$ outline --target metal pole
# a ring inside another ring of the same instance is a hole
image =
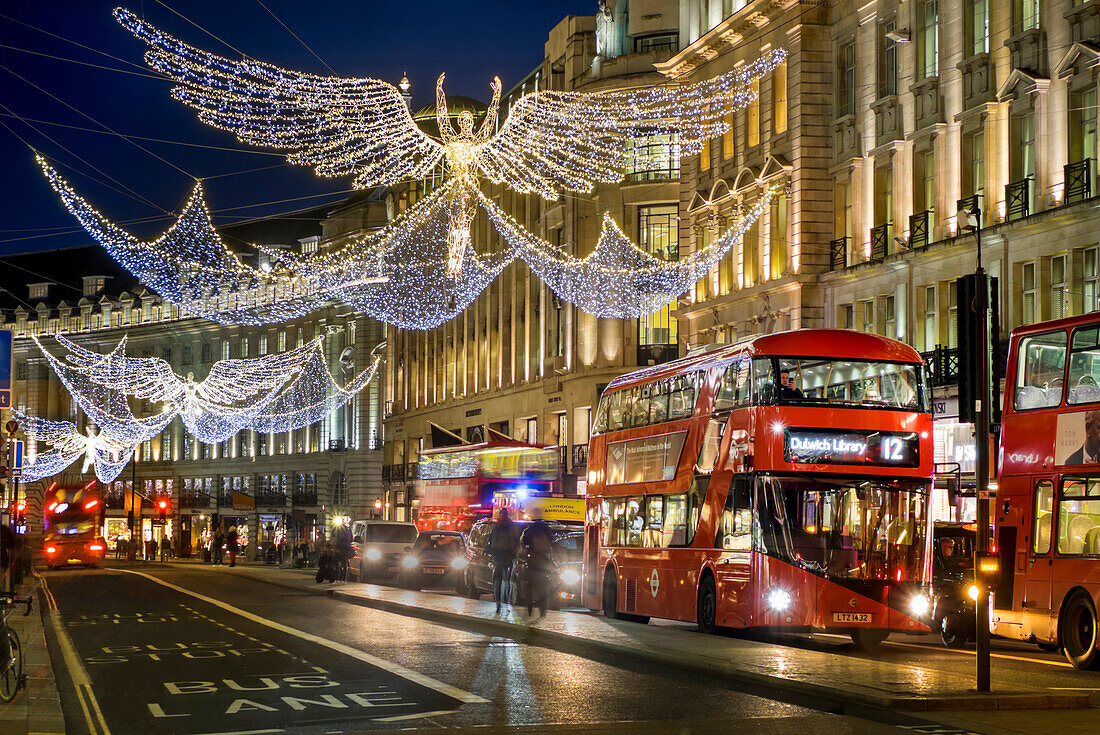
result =
[[[975,565],[975,582],[980,580],[978,569],[979,561],[988,550],[989,524],[989,425],[990,377],[988,321],[989,299],[988,280],[981,264],[981,209],[974,213],[977,219],[976,233],[978,246],[977,268],[975,272],[977,284],[976,297],[978,352],[978,393],[975,409],[975,424],[977,492],[976,504],[977,518]],[[988,591],[979,582],[979,594],[976,603],[976,688],[978,692],[990,692],[990,662],[989,599]]]

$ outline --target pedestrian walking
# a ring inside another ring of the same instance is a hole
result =
[[[226,535],[226,541],[230,562],[229,566],[234,568],[238,550],[238,534],[236,526],[231,525]]]
[[[346,582],[348,570],[348,562],[351,558],[353,553],[351,545],[350,532],[345,526],[339,526],[336,532],[336,543],[335,547],[338,578]]]
[[[318,570],[315,579],[318,584],[326,580],[331,583],[336,580],[338,572],[337,553],[331,542],[326,543],[318,558]]]
[[[167,536],[162,536],[159,544],[160,558],[161,563],[166,562],[170,557],[170,542]]]
[[[124,541],[121,535],[117,535],[115,539],[114,557],[116,561],[123,559],[126,545],[128,547],[128,540]]]
[[[500,613],[504,594],[510,580],[510,573],[519,545],[519,529],[511,519],[506,508],[502,508],[497,521],[490,533],[488,544],[488,550],[493,562],[493,597],[496,604],[496,612]]]
[[[527,557],[528,593],[528,616],[532,617],[535,606],[540,610],[539,620],[547,616],[550,587],[550,576],[554,568],[552,534],[545,520],[539,517],[523,532],[522,545]]]
[[[213,565],[221,565],[223,558],[225,539],[225,533],[220,523],[214,532],[212,549],[213,553]]]

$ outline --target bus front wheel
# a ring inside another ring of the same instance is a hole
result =
[[[617,609],[617,585],[614,570],[609,568],[605,574],[603,585],[602,604],[605,617],[616,619],[621,619],[622,616]]]
[[[697,604],[697,623],[701,632],[711,634],[717,632],[717,598],[715,581],[713,577],[707,576],[700,582]]]
[[[888,636],[889,632],[884,630],[866,629],[857,628],[850,631],[850,635],[857,649],[869,652],[877,650],[881,644]]]
[[[1064,607],[1059,621],[1060,637],[1064,652],[1069,662],[1077,669],[1096,669],[1100,664],[1100,653],[1097,648],[1097,616],[1095,608],[1089,596],[1082,592],[1078,592],[1069,599]]]

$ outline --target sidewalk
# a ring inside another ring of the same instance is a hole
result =
[[[341,601],[426,620],[466,630],[552,648],[579,655],[610,652],[793,694],[859,706],[910,711],[953,710],[1076,709],[1089,707],[1088,693],[1010,689],[1011,683],[994,681],[995,694],[973,694],[971,673],[919,667],[723,636],[708,636],[680,628],[610,620],[595,614],[551,611],[546,619],[532,627],[510,610],[498,616],[493,603],[428,592],[415,592],[377,585],[353,583],[316,584],[313,571],[252,565],[210,569],[312,594],[329,595]]]
[[[21,606],[14,610],[8,619],[8,623],[18,634],[23,647],[24,669],[27,675],[27,688],[21,691],[11,704],[0,704],[0,731],[6,735],[62,735],[66,730],[53,669],[47,648],[42,620],[42,596],[35,594],[34,608],[29,616],[23,618]],[[17,593],[21,596],[32,594],[35,589],[34,579],[29,577],[30,585],[24,585]]]

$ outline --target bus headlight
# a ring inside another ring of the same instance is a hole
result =
[[[369,561],[375,562],[381,560],[381,553],[378,549],[374,548],[371,548],[366,551],[365,558]]]
[[[767,594],[766,601],[767,606],[772,610],[778,612],[784,611],[791,605],[792,599],[790,593],[780,587],[772,590]]]
[[[468,560],[464,557],[456,557],[451,560],[450,565],[453,569],[457,570],[461,570],[466,568],[468,564]]]
[[[45,550],[47,554],[52,554],[56,553],[56,548],[53,546],[47,546]]]
[[[570,569],[566,569],[559,573],[559,577],[562,583],[567,586],[572,586],[576,584],[580,581],[580,575],[576,570]]]
[[[978,585],[973,584],[968,587],[967,594],[971,600],[976,602],[978,599],[980,591]]]
[[[930,600],[925,595],[917,595],[910,599],[909,606],[909,611],[911,616],[917,618],[921,618],[928,615],[931,607]]]
[[[415,556],[411,555],[406,555],[402,560],[401,565],[406,569],[415,569],[418,565],[418,560]]]

